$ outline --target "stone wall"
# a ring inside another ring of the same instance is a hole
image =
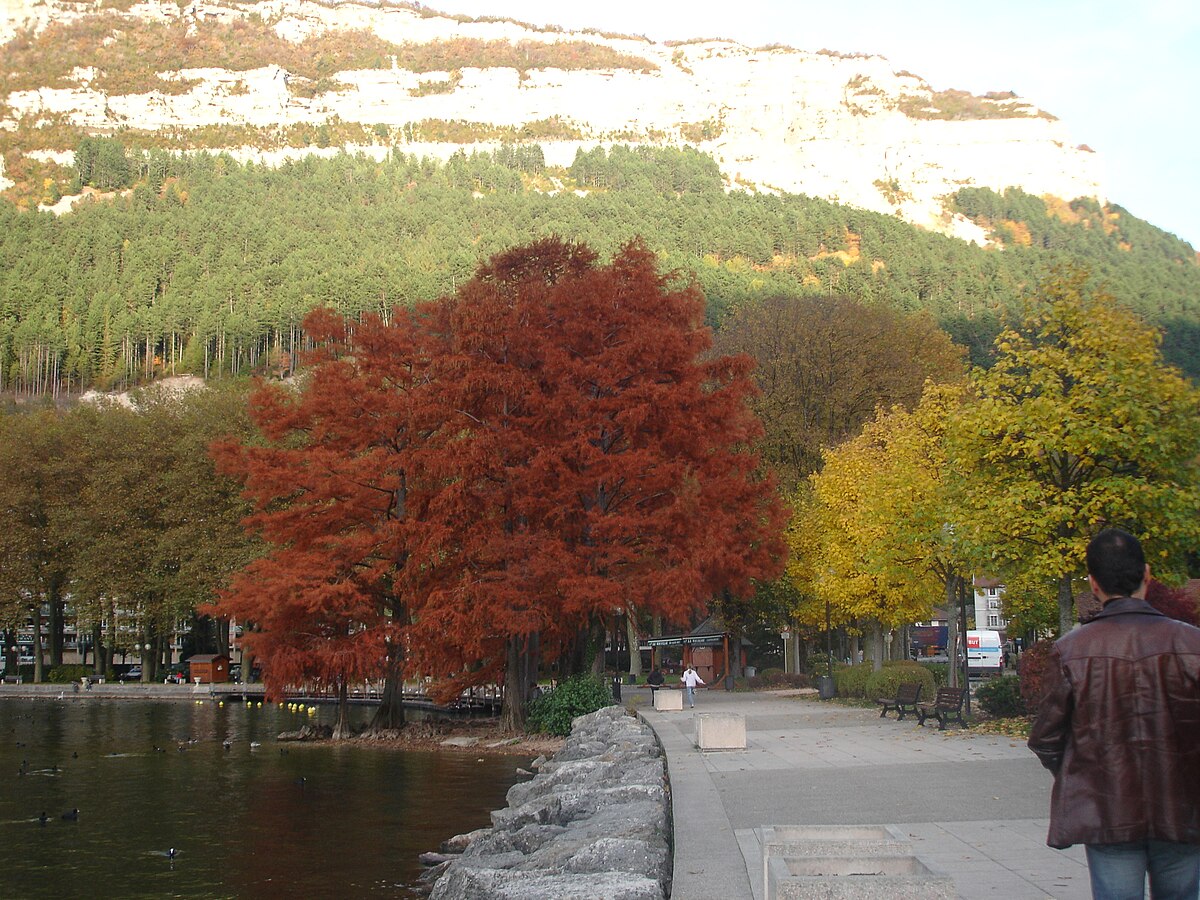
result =
[[[533,779],[510,788],[507,807],[492,813],[493,828],[473,833],[461,855],[448,861],[431,894],[432,900],[474,900],[478,898],[516,898],[538,900],[605,897],[609,900],[661,900],[668,895],[671,876],[670,811],[664,758],[653,731],[619,707],[613,706],[576,719],[565,747],[550,761],[542,763]]]

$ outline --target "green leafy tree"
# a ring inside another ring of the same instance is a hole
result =
[[[1081,574],[1085,543],[1103,526],[1127,527],[1145,542],[1154,571],[1183,572],[1186,553],[1200,541],[1198,458],[1200,447],[1200,393],[1161,359],[1158,334],[1108,294],[1090,284],[1087,272],[1069,267],[1050,274],[1027,303],[1023,319],[997,337],[995,366],[974,374],[975,398],[952,423],[962,493],[961,522],[972,541],[997,570],[1012,574],[1020,583],[1056,586],[1058,632],[1065,633],[1074,623],[1073,580]]]
[[[0,549],[0,628],[12,631],[29,617],[38,624],[43,605],[49,609],[49,648],[43,647],[40,627],[34,627],[34,681],[43,680],[46,648],[54,664],[62,663],[62,612],[71,572],[75,539],[74,511],[79,482],[77,460],[60,416],[51,409],[0,416]]]
[[[790,490],[820,466],[821,452],[856,434],[878,407],[916,406],[926,379],[945,381],[962,377],[962,352],[928,315],[907,315],[888,308],[869,306],[846,297],[778,297],[739,305],[726,320],[715,342],[719,351],[750,353],[757,361],[753,377],[761,393],[753,404],[767,431],[761,445],[765,458],[781,474],[785,487]]]

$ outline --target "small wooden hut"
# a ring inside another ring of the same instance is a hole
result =
[[[190,668],[190,677],[194,683],[224,683],[228,681],[229,675],[230,660],[228,656],[221,654],[201,654],[192,656],[186,661]]]

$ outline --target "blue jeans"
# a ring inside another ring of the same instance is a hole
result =
[[[1163,841],[1148,840],[1128,843],[1086,845],[1086,851],[1094,900],[1142,900],[1147,873],[1150,878],[1151,897],[1155,900],[1196,900],[1200,893],[1200,846]]]
[[[694,707],[694,687],[685,685],[685,693],[687,701],[690,707]]]

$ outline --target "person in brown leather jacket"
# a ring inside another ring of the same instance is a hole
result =
[[[1088,583],[1104,607],[1092,620],[1056,641],[1046,673],[1046,687],[1027,744],[1054,776],[1048,845],[1057,848],[1085,844],[1094,897],[1098,900],[1141,900],[1148,873],[1153,899],[1197,900],[1200,890],[1200,629],[1166,617],[1144,600],[1150,571],[1137,538],[1119,529],[1105,529],[1087,547]]]

